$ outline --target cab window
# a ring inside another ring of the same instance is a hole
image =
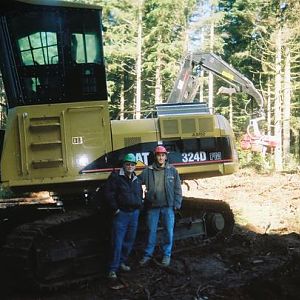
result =
[[[43,65],[58,64],[58,56],[57,37],[55,32],[37,32],[24,37],[23,37],[18,40],[18,44],[22,60],[23,65],[27,66],[34,65]]]

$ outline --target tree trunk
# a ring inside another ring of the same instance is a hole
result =
[[[267,133],[268,135],[272,135],[271,124],[271,85],[270,78],[268,75],[267,90]]]
[[[298,155],[298,161],[300,161],[300,130],[298,130],[298,133],[296,141],[297,141],[296,144],[298,148],[298,152],[297,157]]]
[[[290,150],[290,118],[291,110],[290,106],[291,102],[291,69],[290,71],[291,63],[291,57],[290,50],[288,46],[286,46],[285,51],[285,63],[284,78],[283,111],[283,154],[285,166],[287,163],[289,158]]]
[[[214,90],[214,78],[212,72],[209,72],[208,85],[208,93],[209,91],[208,100],[208,105],[211,111],[213,110],[214,104],[214,94],[213,96]],[[210,26],[210,52],[213,52],[214,40],[214,23],[213,20]]]
[[[120,120],[124,120],[124,115],[125,103],[124,86],[125,82],[124,81],[124,72],[126,71],[122,70],[121,73],[121,82],[120,99]]]
[[[189,39],[188,22],[189,16],[188,11],[189,9],[187,1],[185,4],[186,5],[184,9],[184,14],[185,18],[184,22],[183,39],[183,53],[185,53],[186,54],[189,50]]]
[[[204,102],[204,72],[205,71],[201,70],[200,82],[199,89],[199,100],[200,102]]]
[[[161,81],[162,83],[161,76],[161,63],[162,65],[161,58],[161,54],[158,50],[157,57],[156,67],[155,82],[155,104],[159,104],[162,103],[162,86]]]
[[[229,96],[229,119],[231,128],[233,128],[233,105],[232,100],[233,102],[232,95],[231,93]]]
[[[140,119],[141,115],[141,82],[142,62],[142,21],[143,1],[145,0],[140,0],[139,4],[138,13],[138,24],[137,49],[136,70],[136,100],[135,115],[136,119]]]
[[[282,47],[281,39],[282,37],[281,28],[279,28],[276,39],[276,49],[275,68],[276,72],[275,77],[275,92],[274,107],[275,135],[278,139],[278,144],[275,150],[274,156],[275,160],[275,171],[282,171],[282,125],[281,106],[282,108],[281,101],[281,93],[282,89],[281,87],[282,77],[281,73]]]

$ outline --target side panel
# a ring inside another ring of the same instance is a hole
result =
[[[67,117],[67,127],[69,135],[68,138],[69,142],[65,144],[71,148],[66,150],[67,153],[70,153],[69,158],[70,169],[73,169],[78,175],[78,171],[95,159],[94,158],[99,156],[100,152],[103,156],[111,151],[110,134],[109,122],[105,117],[105,106],[99,104],[97,105],[76,105],[68,107],[65,113]]]
[[[47,185],[57,185],[79,181],[99,180],[99,174],[82,175],[79,171],[85,166],[100,156],[104,156],[111,151],[111,140],[110,125],[108,115],[108,109],[106,101],[96,101],[94,102],[44,105],[27,107],[19,107],[10,111],[9,122],[5,136],[1,165],[2,181],[11,187],[33,186],[35,185],[47,188]]]
[[[158,129],[158,124],[157,119],[142,119],[140,120],[120,120],[112,121],[112,127],[113,149],[114,151],[137,144],[152,142],[157,143],[159,138]]]
[[[113,150],[107,157],[103,157],[99,156],[96,160],[81,170],[82,173],[89,174],[107,172],[111,171],[121,166],[120,162],[126,153],[130,152],[136,154],[137,166],[138,170],[142,169],[148,164],[153,163],[153,150],[158,144],[162,144],[167,148],[168,154],[168,161],[178,169],[182,179],[193,179],[203,177],[215,176],[231,174],[237,170],[238,166],[236,152],[234,146],[234,138],[233,133],[226,119],[221,116],[206,114],[192,114],[188,115],[171,115],[154,119],[112,121],[112,128]]]

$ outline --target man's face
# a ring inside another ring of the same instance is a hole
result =
[[[156,155],[156,159],[159,165],[161,165],[161,166],[165,164],[167,158],[166,153],[157,153]]]
[[[124,162],[123,166],[125,173],[130,174],[132,174],[135,170],[135,168],[136,164],[131,162]]]

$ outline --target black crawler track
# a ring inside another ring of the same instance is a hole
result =
[[[37,221],[19,226],[9,235],[6,243],[2,250],[1,257],[8,275],[17,283],[20,288],[56,289],[65,286],[88,281],[100,275],[101,268],[105,254],[100,241],[105,241],[104,236],[101,237],[98,225],[99,217],[98,213],[89,209],[82,209],[79,211],[71,211],[63,214],[53,215],[42,220]]]
[[[102,275],[108,255],[108,251],[110,226],[108,215],[88,208],[81,209],[54,215],[41,220],[19,226],[8,236],[7,241],[1,252],[2,264],[6,269],[6,274],[10,274],[13,281],[21,288],[34,288],[51,290],[88,281]],[[234,218],[229,206],[225,202],[205,199],[185,198],[183,204],[180,217],[177,217],[177,223],[175,227],[175,243],[174,252],[199,245],[204,241],[214,239],[218,237],[226,237],[231,234],[234,223]],[[224,230],[215,233],[210,228],[210,216],[216,213],[222,215],[225,222]],[[177,228],[181,230],[180,234],[176,235]],[[138,250],[142,243],[137,243]],[[140,233],[139,238],[143,238],[143,234]],[[192,228],[193,234],[189,234]]]
[[[232,211],[229,205],[225,202],[220,200],[206,199],[202,199],[190,197],[184,197],[183,205],[182,206],[182,210],[185,215],[192,216],[199,216],[199,212],[202,212],[202,215],[205,221],[207,234],[206,238],[219,237],[219,238],[228,236],[232,233],[234,225],[234,216]],[[224,219],[225,225],[224,223],[224,228],[220,231],[216,232],[211,226],[210,219],[209,221],[211,215],[216,213],[221,214]]]
[[[189,197],[185,197],[183,203],[182,209],[183,213],[183,219],[186,219],[190,217],[195,218],[196,222],[200,219],[204,225],[204,232],[200,231],[195,235],[190,237],[187,235],[183,238],[175,238],[174,251],[172,252],[177,253],[189,249],[199,247],[208,243],[218,240],[226,239],[232,234],[234,225],[234,215],[229,205],[225,202],[220,200],[206,199],[202,199]],[[221,231],[216,231],[213,227],[211,223],[211,216],[216,213],[221,214],[224,219],[224,227]]]

